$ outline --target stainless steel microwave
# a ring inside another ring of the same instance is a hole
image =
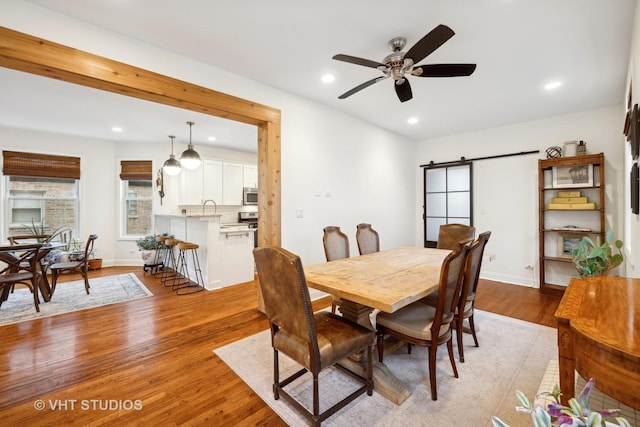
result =
[[[257,205],[258,203],[258,189],[256,188],[248,187],[244,187],[243,190],[243,205]]]

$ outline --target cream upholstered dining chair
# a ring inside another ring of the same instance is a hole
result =
[[[314,313],[300,257],[282,248],[270,246],[257,248],[253,251],[260,287],[264,300],[264,309],[270,325],[272,346],[274,353],[274,381],[273,385],[274,399],[278,400],[281,395],[300,412],[317,426],[324,420],[365,392],[371,397],[373,388],[372,371],[372,347],[374,340],[373,331],[337,315],[325,311]],[[356,390],[320,414],[318,377],[321,370],[335,365],[363,385]],[[308,371],[312,373],[313,379],[313,409],[309,410],[283,388]],[[336,364],[348,356],[364,353],[367,358],[367,366],[363,377]],[[279,353],[284,353],[303,367],[299,371],[280,381],[279,362]]]
[[[328,226],[323,229],[323,244],[325,255],[327,262],[350,257],[349,239],[347,235],[342,232],[338,226]],[[340,299],[332,296],[332,306],[331,310],[334,314],[337,308],[335,307],[340,305],[341,301]]]
[[[475,227],[462,224],[452,223],[454,224],[444,224],[440,226],[437,244],[437,249],[446,249],[455,250],[457,247],[459,242],[462,241],[473,240],[475,235]]]
[[[370,224],[365,223],[357,224],[356,239],[360,255],[362,255],[370,253],[379,252],[380,250],[379,236],[378,232],[373,229]]]
[[[468,319],[470,331],[474,340],[475,346],[479,346],[478,340],[476,334],[474,318],[474,309],[475,299],[484,251],[486,245],[491,235],[491,231],[487,231],[480,234],[477,240],[471,247],[467,263],[465,270],[458,309],[455,314],[455,323],[460,362],[464,362],[463,341],[463,325],[464,319]]]
[[[377,330],[377,345],[379,361],[383,362],[385,336],[390,335],[408,343],[408,350],[412,344],[428,347],[428,362],[432,400],[437,400],[436,371],[436,356],[438,345],[446,343],[452,368],[456,379],[458,374],[454,359],[452,341],[452,326],[455,308],[457,307],[461,283],[461,275],[469,248],[468,245],[459,245],[458,249],[451,252],[444,260],[442,265],[438,287],[438,302],[436,307],[428,305],[421,301],[417,301],[404,307],[393,313],[380,312],[376,318]]]
[[[94,234],[91,234],[86,242],[84,254],[80,259],[73,261],[55,263],[50,265],[49,268],[51,271],[52,278],[51,291],[51,297],[54,294],[59,276],[62,272],[78,272],[83,276],[85,288],[87,294],[90,293],[89,289],[90,287],[88,279],[89,256],[93,253],[94,243],[98,236]]]

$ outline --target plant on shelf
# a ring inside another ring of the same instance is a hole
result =
[[[604,416],[610,416],[618,413],[620,409],[611,409],[599,411],[592,411],[589,405],[589,401],[590,395],[595,383],[595,379],[590,379],[578,397],[569,399],[569,406],[563,406],[560,402],[559,397],[561,393],[557,383],[552,392],[544,392],[537,395],[536,398],[549,396],[553,398],[556,402],[549,403],[546,409],[539,405],[533,406],[525,395],[519,389],[515,392],[522,406],[516,406],[517,411],[530,414],[533,426],[538,427],[566,426],[569,427],[576,426],[595,427],[600,426],[611,427],[615,426],[626,427],[630,427],[630,423],[625,418],[619,417],[615,417],[617,424],[603,419]],[[493,427],[510,427],[499,418],[494,416],[492,420]]]
[[[601,244],[599,236],[597,236],[595,242],[589,236],[584,236],[580,242],[578,248],[573,249],[572,256],[573,262],[577,270],[581,277],[600,276],[606,275],[608,271],[620,265],[623,261],[623,256],[621,250],[623,244],[621,240],[613,240],[613,231],[608,231],[605,235],[605,241]],[[616,247],[618,253],[613,254],[613,247]]]

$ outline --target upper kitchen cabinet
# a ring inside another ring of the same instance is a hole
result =
[[[179,200],[179,205],[194,205],[202,203],[203,191],[203,179],[204,167],[199,167],[192,170],[183,167],[179,175],[180,189],[181,189],[178,200]]]
[[[239,163],[223,162],[223,190],[222,195],[223,205],[229,205],[238,206],[242,205],[243,177],[243,164]]]
[[[219,160],[207,159],[203,159],[203,176],[204,180],[203,191],[203,200],[213,200],[220,204],[223,199],[223,162]]]
[[[257,166],[247,164],[204,158],[201,167],[194,170],[190,170],[183,168],[179,176],[180,194],[178,200],[178,205],[200,205],[205,200],[213,200],[219,205],[242,206],[243,186],[257,187]]]
[[[243,164],[243,187],[249,187],[258,188],[258,170],[257,165]]]

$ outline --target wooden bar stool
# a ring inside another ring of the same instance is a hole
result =
[[[177,261],[175,257],[174,249],[181,241],[173,238],[165,238],[164,243],[167,247],[163,264],[161,279],[161,283],[166,287],[173,287],[178,275],[177,270]]]
[[[187,242],[179,242],[177,246],[179,250],[178,261],[178,280],[173,288],[176,292],[177,295],[186,295],[204,290],[204,282],[197,252],[199,245]],[[193,268],[195,280],[191,280],[189,272],[189,252],[191,255],[191,264]]]
[[[164,267],[164,263],[166,256],[166,250],[164,257],[161,253],[160,245],[161,247],[165,240],[170,237],[166,235],[157,235],[155,238],[156,243],[155,247],[156,247],[155,253],[153,261],[149,264],[144,265],[143,269],[146,273],[148,267],[154,277],[158,277]]]

